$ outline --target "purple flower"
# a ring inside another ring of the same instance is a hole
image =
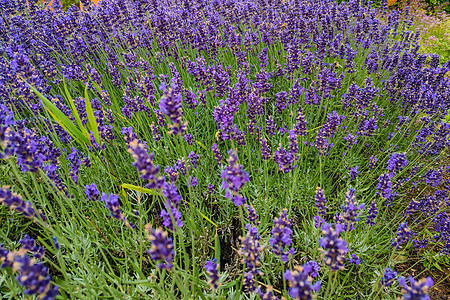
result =
[[[261,147],[262,158],[265,162],[266,161],[270,159],[272,155],[271,156],[271,151],[270,147],[267,142],[267,139],[263,138],[260,139]]]
[[[30,201],[26,202],[22,200],[21,196],[17,194],[13,194],[10,190],[5,187],[0,189],[0,204],[8,206],[12,210],[14,210],[22,214],[26,217],[31,218],[39,218],[35,210],[34,210]],[[40,218],[45,222],[47,218],[41,213],[39,213]]]
[[[373,200],[371,206],[368,211],[367,219],[366,223],[370,225],[368,226],[373,226],[377,223],[374,221],[378,213],[378,209],[377,209],[375,200]]]
[[[318,275],[319,270],[320,272],[320,267],[316,261],[312,260],[313,261],[309,261],[304,265],[307,265],[311,266],[311,270],[308,275],[309,275],[313,278],[316,278]]]
[[[194,189],[197,187],[198,183],[197,178],[195,177],[189,176],[189,181],[188,181],[189,183],[192,187]]]
[[[268,65],[268,52],[266,47],[264,47],[258,55],[258,58],[260,63],[260,67],[267,67]]]
[[[148,224],[145,229],[151,234],[147,237],[151,244],[151,248],[147,252],[152,260],[159,262],[156,266],[160,269],[165,269],[169,270],[173,267],[173,263],[175,255],[173,242],[171,237],[168,237],[168,233],[160,228],[156,229],[157,230],[150,228]]]
[[[324,216],[326,212],[327,206],[325,205],[327,201],[325,197],[323,189],[322,189],[319,187],[316,188],[315,197],[315,205],[317,209],[318,207],[318,215],[320,216]]]
[[[100,192],[98,191],[97,186],[93,183],[90,185],[86,185],[85,188],[85,193],[88,199],[90,199],[94,201],[96,201],[98,200],[100,196]]]
[[[52,237],[53,242],[56,250],[59,250],[60,249],[60,245],[59,244],[56,237]]]
[[[32,253],[35,258],[41,259],[43,258],[45,253],[43,248],[39,246],[38,248],[35,244],[35,243],[34,239],[30,238],[28,234],[25,234],[23,238],[20,240],[19,241],[21,244],[23,249],[25,249]]]
[[[247,290],[252,291],[256,290],[256,287],[254,277],[257,275],[264,275],[259,269],[260,265],[260,255],[263,251],[263,247],[260,243],[260,236],[257,231],[257,227],[252,227],[248,223],[246,227],[248,231],[246,237],[240,237],[241,243],[240,250],[239,248],[238,253],[242,258],[242,262],[246,264],[246,272],[244,278],[245,285]]]
[[[297,165],[293,165],[295,159],[294,155],[290,152],[283,149],[282,145],[280,143],[279,147],[275,153],[274,158],[275,161],[278,165],[280,171],[287,173],[294,169]]]
[[[335,220],[336,218],[336,223],[343,225],[343,229],[349,231],[354,230],[354,223],[358,221],[361,214],[362,213],[358,211],[365,209],[365,205],[363,202],[361,205],[357,206],[355,193],[355,189],[350,189],[346,194],[345,205],[342,205],[341,207],[343,211],[339,216],[336,211]]]
[[[294,129],[289,131],[289,138],[290,142],[289,145],[290,153],[295,156],[299,151],[297,137],[298,139],[298,137],[295,130]]]
[[[378,160],[377,157],[376,157],[372,155],[369,160],[369,167],[368,165],[369,170],[372,170],[373,169],[375,165]]]
[[[289,295],[294,299],[314,299],[315,297],[314,292],[318,293],[321,287],[321,282],[319,281],[313,284],[312,279],[309,275],[312,270],[312,266],[307,264],[301,266],[297,266],[292,270],[286,270],[284,276],[285,280],[289,281]]]
[[[13,252],[10,252],[3,248],[3,243],[0,246],[0,262],[2,262],[1,268],[11,267],[14,271],[19,273],[16,280],[19,284],[26,288],[24,293],[28,295],[38,295],[40,299],[54,300],[59,293],[58,290],[59,290],[58,285],[52,288],[50,284],[51,278],[46,267],[40,262],[38,262],[34,259],[30,259],[27,254],[28,249],[22,248]]]
[[[218,148],[218,145],[217,144],[213,144],[211,148],[211,149],[213,152],[216,160],[219,165],[221,164],[222,157]]]
[[[356,166],[350,169],[350,173],[351,181],[354,181],[360,173],[359,169],[358,171],[359,167],[360,166]]]
[[[213,193],[215,189],[215,185],[213,184],[208,184],[208,193],[211,194]]]
[[[393,177],[396,171],[400,171],[406,167],[408,163],[405,153],[395,153],[390,156],[390,157],[388,161],[387,169],[389,172],[389,176]]]
[[[192,140],[193,138],[192,134],[185,134],[184,137],[185,141],[189,144],[188,145],[192,146],[193,145],[193,141]]]
[[[260,225],[259,216],[253,206],[249,205],[246,205],[246,208],[248,212],[248,220],[254,225],[258,227]]]
[[[378,179],[377,190],[377,194],[381,196],[381,197],[390,201],[392,201],[393,197],[397,194],[396,193],[392,193],[392,183],[391,178],[388,174],[384,173],[385,174],[380,175]]]
[[[396,238],[395,237],[392,241],[392,246],[398,249],[400,249],[402,244],[408,243],[413,234],[411,230],[408,227],[407,223],[405,222],[401,224],[400,224],[398,228]]]
[[[182,97],[178,91],[180,87],[176,84],[175,80],[173,80],[169,89],[168,90],[166,85],[163,81],[159,88],[163,91],[163,95],[159,103],[159,107],[161,111],[164,115],[168,116],[171,122],[173,123],[169,125],[170,131],[167,133],[177,135],[182,135],[186,131],[186,127],[187,123],[182,123],[181,121],[183,113],[182,106]]]
[[[266,300],[278,300],[279,298],[273,294],[273,287],[271,286],[267,286],[266,288],[266,292],[264,293],[260,285],[257,290],[257,293],[260,295],[261,299]]]
[[[348,250],[346,246],[347,245],[346,241],[339,237],[340,234],[343,230],[343,226],[340,224],[336,224],[336,229],[334,230],[330,224],[326,223],[322,227],[322,232],[324,237],[319,239],[319,243],[320,247],[318,250],[322,252],[321,258],[322,257],[323,262],[333,270],[335,271],[344,269],[345,255],[347,254]]]
[[[195,170],[197,168],[199,157],[195,152],[191,151],[188,156],[188,157],[190,160],[191,164]]]
[[[283,209],[280,213],[280,217],[274,219],[274,226],[271,231],[271,237],[269,241],[272,247],[272,251],[277,255],[281,256],[281,260],[284,262],[289,262],[289,254],[294,255],[295,251],[293,247],[289,249],[285,250],[285,248],[292,246],[292,241],[291,236],[293,232],[291,228],[291,220],[287,218],[287,209]]]
[[[176,187],[173,183],[165,183],[162,190],[162,194],[166,200],[165,207],[166,208],[161,210],[160,217],[163,218],[163,225],[169,229],[174,230],[173,222],[172,217],[177,227],[180,228],[184,225],[181,219],[182,217],[180,211],[178,210],[180,202],[182,199]]]
[[[396,277],[397,276],[397,272],[393,271],[389,266],[385,271],[381,280],[381,284],[386,287],[388,287],[392,285],[393,281]]]
[[[352,264],[359,265],[361,262],[360,258],[355,254],[351,254],[351,258],[349,259],[349,263]]]
[[[146,144],[141,141],[136,135],[131,127],[121,129],[123,134],[128,145],[128,151],[132,156],[135,161],[132,165],[137,168],[140,173],[142,179],[148,181],[146,187],[150,189],[160,189],[164,183],[165,180],[164,177],[158,176],[159,170],[160,170],[159,165],[154,166],[153,161],[154,153],[148,154]]]
[[[275,135],[276,133],[276,126],[271,116],[270,115],[266,121],[267,127],[266,125],[267,134],[271,135]]]
[[[216,259],[212,259],[214,260],[207,261],[205,265],[204,266],[206,270],[206,272],[209,276],[210,278],[208,282],[208,283],[214,291],[215,290],[218,288],[219,282],[218,284],[219,279],[218,268],[217,260]]]
[[[402,287],[403,299],[408,300],[416,300],[414,299],[423,300],[432,300],[428,295],[429,289],[435,284],[431,277],[423,278],[417,281],[411,276],[407,279],[409,279],[411,286],[408,286],[404,277],[399,277],[398,281],[400,286]]]
[[[231,150],[227,153],[229,153],[229,157],[227,161],[229,164],[221,174],[222,182],[222,189],[226,190],[225,197],[233,201],[233,202],[237,207],[241,205],[247,200],[238,193],[242,188],[245,183],[249,181],[249,176],[247,172],[243,170],[243,166],[238,164],[237,160],[238,158],[235,151]]]
[[[307,130],[306,126],[307,124],[305,119],[303,115],[301,110],[299,110],[297,114],[296,121],[295,125],[294,126],[295,133],[299,136],[306,136],[307,134]]]

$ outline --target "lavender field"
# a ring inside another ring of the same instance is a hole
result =
[[[101,0],[97,5],[88,1],[66,8],[56,0],[49,5],[37,0],[0,0],[0,299],[446,299],[450,296],[450,64],[438,55],[423,53],[412,15],[387,6],[355,0],[337,2],[324,0]]]

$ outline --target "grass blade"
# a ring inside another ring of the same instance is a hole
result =
[[[94,116],[92,107],[89,99],[88,92],[88,87],[89,81],[86,85],[85,90],[85,104],[88,121],[90,128],[92,131],[95,139],[98,145],[101,143],[98,129],[98,125],[96,121]]]
[[[71,108],[72,112],[73,115],[78,126],[79,127],[86,138],[89,139],[89,134],[87,130],[83,125],[77,109],[74,102],[72,97],[68,89],[64,77],[63,79],[63,84],[65,93]]]
[[[43,103],[48,111],[58,124],[66,130],[73,138],[83,142],[87,144],[91,144],[89,139],[86,138],[83,134],[72,122],[66,115],[62,112],[49,100],[36,89],[25,81],[25,82],[30,88],[40,99]]]

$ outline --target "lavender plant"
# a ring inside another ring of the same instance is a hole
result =
[[[430,297],[443,279],[422,265],[418,280],[410,279],[409,286],[403,278],[412,275],[426,258],[425,253],[449,255],[450,235],[448,211],[450,126],[445,118],[450,107],[450,64],[420,53],[419,35],[411,29],[411,17],[387,8],[387,2],[376,9],[357,0],[340,3],[326,0],[314,1],[161,0],[81,2],[81,6],[66,7],[56,0],[50,6],[35,0],[5,0],[0,3],[0,232],[3,245],[0,249],[0,296],[13,299],[24,293],[47,299],[86,298],[224,299],[230,297],[238,299],[317,299],[394,299],[403,293],[405,299]]]

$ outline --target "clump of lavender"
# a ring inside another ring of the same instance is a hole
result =
[[[319,249],[322,253],[321,257],[325,265],[329,266],[333,271],[342,270],[346,267],[344,265],[345,259],[345,255],[347,254],[348,250],[346,246],[347,245],[346,241],[339,237],[340,233],[344,230],[342,224],[336,224],[336,229],[332,228],[331,224],[325,223],[322,227],[322,232],[324,237],[319,239],[319,243],[320,247]]]
[[[313,284],[313,278],[309,275],[313,270],[312,264],[306,264],[302,266],[297,266],[292,270],[286,270],[284,276],[285,280],[289,281],[289,295],[294,299],[311,299],[315,298],[314,292],[317,293],[321,289],[321,284],[320,280]]]
[[[278,300],[279,298],[273,294],[273,287],[271,286],[267,286],[266,291],[266,292],[263,291],[260,285],[257,290],[257,293],[260,295],[261,299],[266,300]]]
[[[163,225],[169,229],[174,231],[174,225],[172,219],[173,216],[175,223],[175,225],[179,228],[183,227],[181,212],[179,210],[179,204],[182,198],[178,191],[176,187],[173,183],[165,183],[162,190],[162,194],[166,200],[165,209],[162,210],[160,215],[163,220]]]
[[[383,198],[387,200],[392,201],[393,197],[397,194],[396,193],[392,193],[392,183],[391,178],[388,174],[384,173],[385,174],[380,175],[378,179],[377,190],[377,194],[381,196]]]
[[[396,238],[395,237],[392,241],[392,246],[398,249],[404,244],[408,242],[412,236],[414,234],[413,233],[408,227],[407,223],[405,222],[401,224],[400,224],[398,228]]]
[[[48,273],[48,269],[42,263],[28,257],[27,253],[29,250],[23,247],[16,251],[10,252],[3,247],[3,243],[0,246],[0,258],[1,268],[11,267],[13,271],[20,273],[16,278],[16,281],[25,288],[24,293],[28,295],[38,295],[40,299],[54,300],[59,293],[59,287],[57,286],[52,287],[50,283],[51,281],[51,277]]]
[[[229,152],[229,157],[227,161],[229,164],[226,168],[221,174],[222,182],[222,189],[226,190],[225,197],[233,201],[236,206],[241,206],[247,199],[243,197],[239,193],[245,183],[249,181],[249,176],[247,172],[243,170],[243,166],[238,164],[237,160],[238,158],[235,151],[231,150]]]
[[[259,216],[253,206],[249,205],[246,205],[246,208],[248,212],[248,219],[250,222],[252,224],[257,227],[260,225]]]
[[[209,276],[210,279],[209,279],[208,283],[213,290],[214,290],[218,289],[219,285],[219,277],[217,260],[214,258],[213,260],[207,261],[205,265],[204,265],[206,272]]]
[[[398,172],[402,170],[407,166],[408,162],[405,153],[394,153],[389,157],[387,168],[391,177],[394,176],[395,172]]]
[[[211,148],[212,152],[213,151],[215,158],[215,159],[220,166],[222,158],[222,157],[218,148],[218,145],[217,144],[213,144]]]
[[[32,253],[34,257],[38,259],[42,259],[44,256],[44,249],[40,246],[36,246],[34,239],[33,239],[27,234],[25,234],[23,238],[20,240],[19,241],[21,244],[23,249],[25,249]]]
[[[388,287],[392,285],[393,284],[393,280],[396,278],[397,274],[397,272],[393,271],[389,266],[385,271],[381,280],[381,284],[386,287]]]
[[[263,138],[261,138],[260,143],[261,143],[261,147],[262,159],[265,161],[269,160],[271,157],[272,156],[270,147],[267,142],[267,139]]]
[[[369,160],[369,167],[368,165],[369,170],[372,170],[375,166],[375,165],[378,160],[378,158],[372,155]]]
[[[292,247],[287,250],[284,250],[292,245],[292,241],[291,236],[293,232],[291,228],[291,220],[287,218],[287,209],[283,209],[279,217],[274,219],[274,226],[271,231],[271,237],[269,241],[272,247],[272,251],[277,255],[281,256],[281,260],[284,262],[289,262],[289,254],[294,255],[296,250]]]
[[[121,129],[123,134],[128,145],[128,151],[132,156],[135,161],[132,165],[137,168],[140,173],[142,179],[148,181],[146,187],[153,189],[161,189],[165,181],[164,177],[158,176],[159,171],[160,169],[158,165],[155,166],[153,163],[154,153],[148,154],[146,144],[141,141],[136,135],[131,127]]]
[[[359,265],[361,263],[361,259],[355,254],[351,254],[349,261],[350,265],[351,264]]]
[[[0,204],[7,206],[12,210],[14,210],[20,213],[26,217],[34,219],[38,219],[38,214],[41,219],[45,222],[47,220],[45,216],[41,213],[36,213],[30,201],[27,202],[23,201],[20,195],[12,193],[8,188],[4,187],[0,189]]]
[[[198,181],[196,177],[190,176],[189,175],[189,179],[188,182],[190,186],[194,189],[197,187],[198,183]]]
[[[360,166],[356,166],[350,169],[350,173],[351,181],[354,181],[360,173],[359,169],[358,171],[359,167]]]
[[[145,228],[150,235],[146,238],[151,242],[151,248],[147,252],[150,256],[151,259],[158,262],[157,267],[160,269],[165,269],[169,270],[173,267],[173,263],[175,255],[173,242],[171,237],[168,236],[168,233],[160,228],[156,229],[152,229],[148,224]]]
[[[255,291],[256,289],[255,279],[256,275],[264,275],[259,268],[261,264],[260,263],[260,256],[263,251],[263,247],[260,243],[260,236],[257,231],[257,228],[247,224],[246,228],[248,231],[246,237],[240,237],[241,242],[241,246],[237,253],[242,257],[242,262],[246,264],[246,271],[244,275],[244,284],[247,290],[251,291]]]
[[[164,115],[168,116],[171,122],[173,123],[169,125],[170,131],[167,133],[177,135],[182,135],[186,130],[187,122],[182,123],[182,117],[183,113],[182,106],[182,96],[178,92],[179,87],[175,81],[173,80],[169,89],[168,90],[166,85],[163,81],[159,88],[164,93],[159,103],[159,107],[161,111]]]
[[[377,210],[375,199],[373,202],[372,200],[371,206],[368,211],[367,219],[366,223],[370,225],[368,226],[373,226],[376,224],[375,219],[378,214],[378,208]]]
[[[86,185],[85,188],[85,194],[89,200],[97,201],[100,197],[100,193],[97,188],[97,186],[93,183],[90,185]]]
[[[408,300],[420,299],[421,300],[432,300],[428,295],[429,289],[435,284],[431,277],[424,278],[417,281],[410,275],[408,279],[411,285],[412,286],[407,285],[405,277],[399,277],[398,281],[400,286],[402,287],[403,299]]]
[[[314,216],[313,219],[315,222],[315,227],[318,228],[321,226],[324,221],[322,216],[325,216],[327,207],[325,205],[327,201],[325,197],[323,189],[319,187],[316,188],[315,197],[315,205],[318,210],[317,216]]]
[[[337,211],[335,216],[336,222],[343,225],[343,229],[350,231],[354,230],[354,223],[358,221],[361,214],[361,210],[365,209],[365,204],[363,203],[358,206],[355,200],[356,198],[354,189],[350,189],[346,194],[345,205],[342,205],[341,207],[343,211],[338,216]]]
[[[195,152],[191,151],[188,156],[189,159],[193,168],[196,169],[198,164],[199,157]]]
[[[103,201],[110,212],[112,217],[120,221],[124,222],[124,224],[128,227],[133,228],[135,227],[132,223],[127,221],[124,214],[122,213],[121,212],[120,208],[119,197],[118,195],[110,194],[109,197],[106,193],[102,193],[101,200],[102,201]]]
[[[291,152],[284,149],[280,143],[278,150],[277,148],[277,150],[274,155],[274,159],[277,164],[278,164],[279,170],[285,173],[287,173],[294,169],[295,169],[296,165],[293,165],[295,158],[294,154],[291,153]]]
[[[215,185],[213,184],[208,184],[208,193],[210,194],[214,193],[215,187]]]

